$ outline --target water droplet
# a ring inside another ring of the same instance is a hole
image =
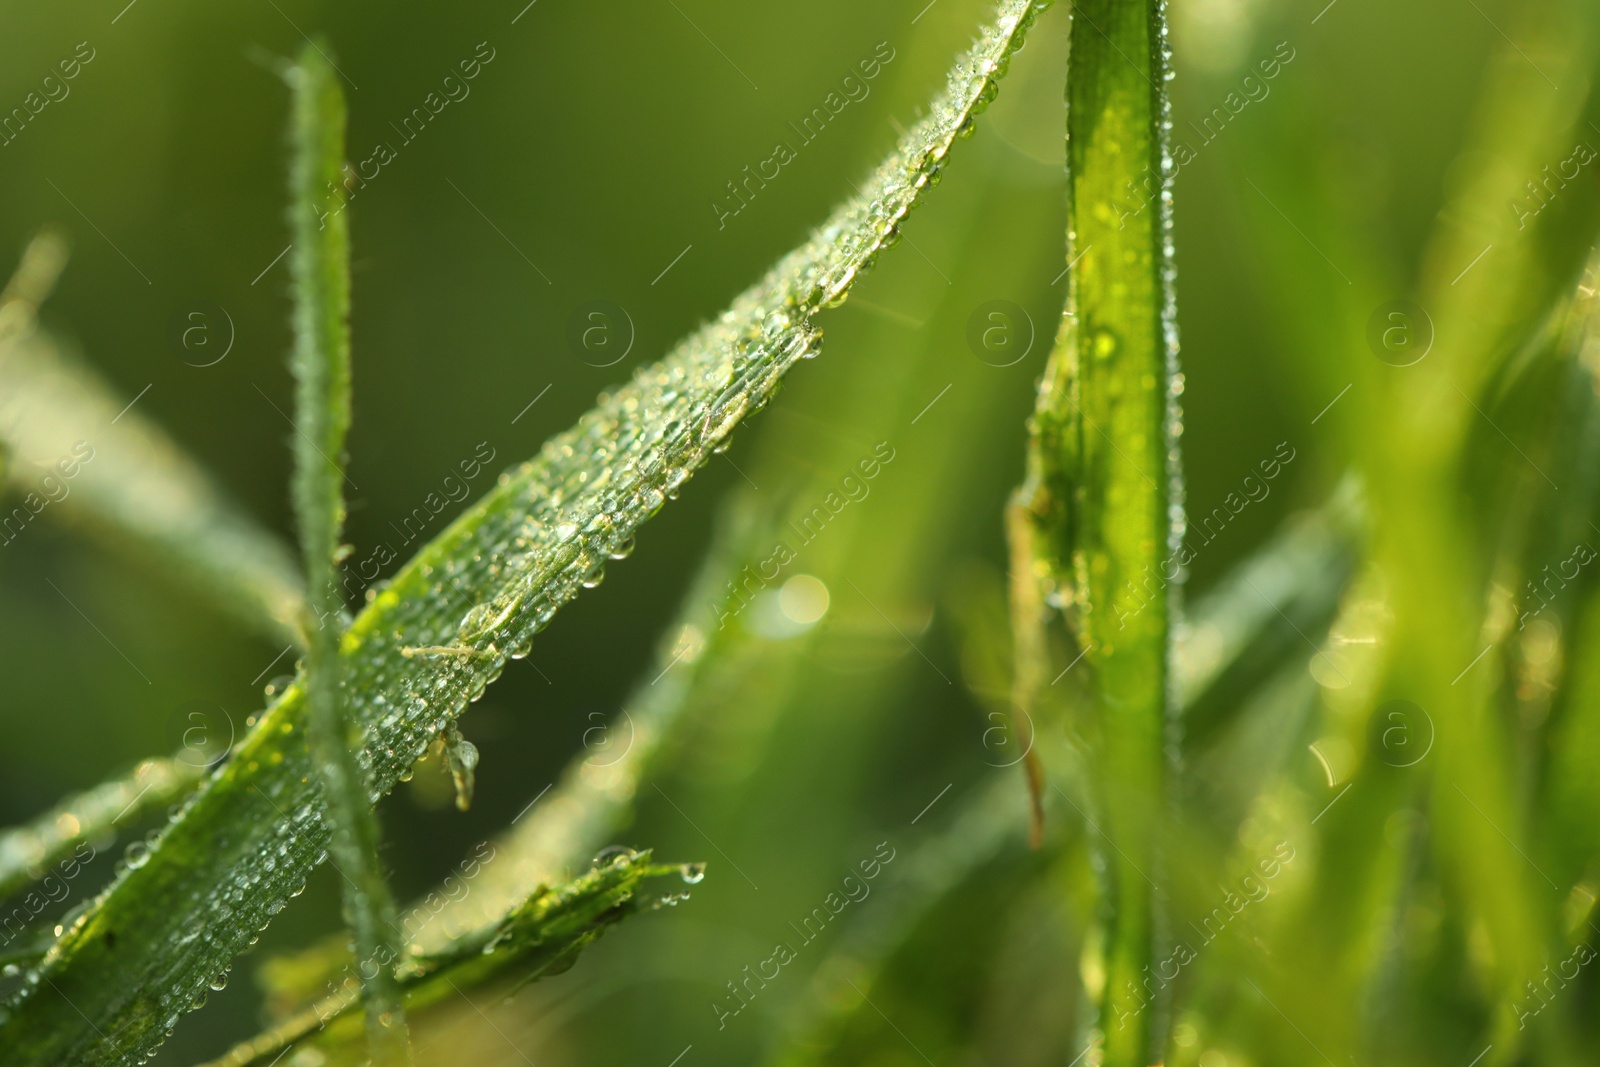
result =
[[[212,978],[209,983],[210,990],[219,992],[225,989],[228,983],[229,977],[225,971],[219,973]]]
[[[592,865],[597,868],[606,866],[619,859],[626,861],[634,859],[638,854],[634,849],[620,845],[612,845],[602,849],[593,856]]]
[[[1101,360],[1109,360],[1116,352],[1119,345],[1115,336],[1110,330],[1103,329],[1095,331],[1091,340],[1091,352],[1094,358]]]
[[[699,862],[683,864],[680,869],[681,876],[687,884],[697,884],[703,880],[705,872],[705,864]]]
[[[472,607],[463,617],[459,627],[461,633],[470,635],[480,633],[487,629],[494,613],[493,605],[487,603],[480,603]]]

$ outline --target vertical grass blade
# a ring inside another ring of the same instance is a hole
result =
[[[1180,431],[1169,187],[1171,171],[1165,133],[1167,63],[1164,5],[1158,0],[1084,0],[1074,8],[1068,81],[1069,263],[1073,264],[1066,314],[1041,386],[1033,423],[1027,477],[1011,512],[1014,611],[1018,633],[1018,704],[1026,710],[1055,672],[1044,670],[1046,614],[1060,605],[1092,673],[1095,800],[1103,809],[1106,934],[1101,1020],[1106,1064],[1139,1067],[1160,1060],[1161,1007],[1147,1004],[1141,982],[1159,932],[1156,885],[1160,878],[1159,836],[1167,789],[1166,738],[1173,700],[1170,665],[1173,607],[1183,562],[1182,486],[1176,439]],[[1130,213],[1118,208],[1131,188],[1151,193],[1149,210]]]
[[[1406,698],[1428,711],[1437,725],[1436,757],[1427,763],[1431,842],[1451,888],[1460,894],[1463,923],[1490,948],[1473,957],[1473,978],[1495,1006],[1484,1040],[1496,1046],[1485,1065],[1515,1062],[1525,1038],[1517,1012],[1547,961],[1566,951],[1554,908],[1572,888],[1555,884],[1529,856],[1537,857],[1538,816],[1528,809],[1522,771],[1506,755],[1516,734],[1499,703],[1512,686],[1501,650],[1522,634],[1495,617],[1488,554],[1477,540],[1466,487],[1481,483],[1469,442],[1478,429],[1500,442],[1508,419],[1491,417],[1494,376],[1566,300],[1600,231],[1600,193],[1594,182],[1579,183],[1523,228],[1507,204],[1525,191],[1526,174],[1537,174],[1551,153],[1592,137],[1598,101],[1594,93],[1600,37],[1593,4],[1528,7],[1507,30],[1525,47],[1542,48],[1544,72],[1529,72],[1518,48],[1499,48],[1492,62],[1473,146],[1488,160],[1450,202],[1424,262],[1417,299],[1434,321],[1438,340],[1426,359],[1385,380],[1376,424],[1383,427],[1364,457],[1380,527],[1376,556],[1389,584],[1394,630],[1378,698]],[[1493,270],[1462,276],[1460,266],[1492,243],[1496,259]],[[1531,472],[1561,500],[1573,500],[1577,486],[1546,481],[1547,469]],[[1581,88],[1571,94],[1551,95],[1541,73]],[[1538,421],[1548,423],[1556,413],[1547,400]],[[1373,829],[1387,813],[1377,809],[1367,817]]]
[[[402,999],[394,977],[396,909],[381,870],[378,852],[380,832],[366,775],[355,754],[363,742],[343,704],[340,643],[345,627],[345,609],[337,582],[336,564],[344,518],[342,459],[350,420],[349,253],[348,216],[328,200],[342,184],[346,111],[332,66],[320,49],[308,42],[291,71],[292,115],[291,224],[294,242],[291,263],[295,304],[292,367],[296,381],[297,426],[293,494],[308,578],[309,638],[306,659],[307,738],[326,802],[334,861],[343,874],[344,904],[361,965],[370,1051],[379,1067],[410,1062]]]

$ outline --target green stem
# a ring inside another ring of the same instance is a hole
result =
[[[293,91],[291,205],[295,345],[291,363],[297,385],[294,493],[309,588],[308,644],[305,668],[309,743],[328,811],[334,860],[343,877],[344,905],[356,944],[372,1059],[381,1066],[410,1063],[402,997],[394,977],[396,908],[382,873],[379,857],[380,832],[368,779],[357,757],[363,740],[343,705],[339,648],[345,627],[345,608],[337,583],[336,563],[344,516],[342,461],[350,418],[349,257],[348,221],[341,196],[346,112],[334,69],[320,48],[307,43],[291,73]]]
[[[1159,1061],[1165,1008],[1143,983],[1161,937],[1159,841],[1167,793],[1167,735],[1172,716],[1171,627],[1186,551],[1182,546],[1177,352],[1170,238],[1170,169],[1165,134],[1167,69],[1164,6],[1159,0],[1082,0],[1074,7],[1068,82],[1069,262],[1073,264],[1066,314],[1039,392],[1026,480],[1011,510],[1014,611],[1018,632],[1017,703],[1029,709],[1056,672],[1041,670],[1048,605],[1062,606],[1091,673],[1094,791],[1103,856],[1106,941],[1101,1017],[1106,1065],[1137,1067]]]

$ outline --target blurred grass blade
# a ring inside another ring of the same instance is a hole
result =
[[[290,265],[295,301],[292,367],[296,381],[293,496],[300,530],[308,585],[308,644],[303,682],[308,742],[323,797],[334,860],[341,873],[344,907],[358,955],[370,1051],[376,1067],[399,1067],[410,1062],[409,1036],[393,966],[398,957],[396,908],[380,865],[381,834],[364,771],[355,754],[363,739],[348,711],[352,698],[342,691],[340,643],[347,619],[336,571],[345,514],[343,461],[351,409],[349,234],[348,214],[327,202],[342,185],[346,110],[333,67],[319,46],[308,41],[288,75],[292,93],[290,219],[294,239]]]
[[[1380,697],[1402,696],[1429,711],[1438,727],[1437,759],[1429,761],[1433,844],[1447,878],[1463,901],[1462,922],[1482,931],[1487,950],[1476,955],[1475,979],[1498,1005],[1489,1037],[1498,1047],[1488,1064],[1512,1062],[1521,1033],[1514,1009],[1550,954],[1561,951],[1550,916],[1566,887],[1555,887],[1527,859],[1525,823],[1513,764],[1501,756],[1506,740],[1495,700],[1503,685],[1499,653],[1489,651],[1510,635],[1490,610],[1489,561],[1468,535],[1474,526],[1463,504],[1474,476],[1464,447],[1482,416],[1485,387],[1566,299],[1600,230],[1600,188],[1592,181],[1577,183],[1526,227],[1506,205],[1524,194],[1524,183],[1556,153],[1592,136],[1600,27],[1593,4],[1526,8],[1508,30],[1524,47],[1497,50],[1471,148],[1485,159],[1444,213],[1427,258],[1419,299],[1437,325],[1437,345],[1429,357],[1391,380],[1366,460],[1376,513],[1388,535],[1377,543],[1396,624]],[[1570,94],[1554,94],[1522,57],[1526,46],[1543,50],[1542,73],[1576,86]],[[1461,265],[1492,243],[1495,269],[1460,277]],[[1369,814],[1374,831],[1382,816]]]
[[[848,1033],[882,1031],[881,1025],[854,1027],[850,1021],[859,1015],[871,1024],[879,1018],[867,1001],[847,992],[847,979],[879,1004],[876,986],[893,959],[915,954],[915,940],[937,943],[937,955],[972,960],[994,947],[974,943],[995,936],[987,927],[928,922],[975,875],[1023,844],[1025,824],[1015,782],[1002,776],[963,800],[951,827],[919,847],[832,948],[808,994],[791,1015],[785,1047],[768,1062],[786,1067],[856,1058],[840,1052]],[[1191,616],[1174,637],[1173,683],[1184,722],[1206,713],[1215,727],[1223,708],[1244,705],[1270,682],[1282,659],[1273,654],[1284,626],[1255,590],[1267,592],[1304,621],[1307,634],[1314,636],[1334,615],[1353,557],[1350,526],[1358,510],[1353,486],[1346,484],[1334,499],[1312,514],[1294,517],[1267,543],[1194,605]],[[1009,896],[990,908],[1004,914],[1028,889],[1020,878],[1009,885]],[[1051,819],[1074,824],[1082,820],[1065,805],[1057,805]],[[968,641],[993,640],[986,628],[971,628]],[[1048,840],[1048,850],[1058,855],[1068,841],[1059,835]],[[950,1049],[972,1057],[976,1051],[957,1044]]]
[[[906,1046],[900,1032],[883,1027],[876,1007],[904,1000],[899,1009],[883,1008],[908,1027],[908,1008],[923,1025],[915,1028],[919,1050],[936,1062],[961,1062],[976,1003],[994,975],[990,960],[1020,897],[1038,883],[1039,856],[1027,848],[1028,820],[1014,780],[1002,774],[963,798],[951,826],[923,843],[895,867],[829,949],[805,995],[787,1014],[785,1033],[765,1062],[775,1067],[864,1062],[900,1062]],[[916,990],[899,990],[889,971],[894,960],[913,957]],[[980,899],[959,899],[968,921],[953,923],[949,902],[974,890]],[[944,1035],[946,1044],[929,1046],[928,1028]],[[1060,849],[1064,840],[1051,840],[1050,855]],[[1058,1005],[1050,1014],[1058,1017],[1067,1010]]]
[[[345,685],[367,735],[361,754],[375,790],[386,791],[511,659],[526,655],[534,635],[584,584],[598,581],[606,559],[626,555],[635,532],[726,440],[739,421],[771,399],[783,374],[821,342],[814,314],[840,301],[940,170],[952,144],[991,99],[1005,65],[1043,3],[1006,0],[969,54],[956,63],[945,91],[852,200],[718,318],[636,375],[530,461],[504,475],[495,489],[413,558],[363,610],[342,639]],[[209,984],[301,886],[329,842],[302,735],[304,690],[295,684],[262,717],[228,763],[168,829],[146,863],[124,873],[64,935],[0,1022],[0,1041],[19,1063],[111,1064],[149,1051],[206,992]]]
[[[100,842],[113,835],[115,830],[179,800],[195,788],[208,766],[191,751],[184,757],[144,760],[125,777],[114,779],[67,798],[32,823],[0,832],[0,899],[4,899],[25,886],[46,876],[52,867],[73,857],[81,844]]]
[[[300,641],[300,620],[304,606],[302,583],[288,547],[225,499],[198,464],[132,406],[139,397],[123,397],[36,327],[33,316],[65,260],[65,246],[49,232],[34,240],[0,305],[0,443],[10,455],[4,471],[7,482],[25,495],[0,518],[0,535],[9,543],[49,501],[51,511],[83,521],[119,549],[147,556],[207,599],[211,605],[274,639]]]
[[[1308,641],[1318,642],[1338,613],[1341,598],[1352,579],[1359,557],[1365,513],[1354,478],[1342,483],[1332,500],[1314,512],[1291,519],[1273,541],[1251,556],[1191,607],[1177,632],[1173,682],[1182,712],[1182,745],[1186,753],[1205,747],[1242,707],[1244,696],[1285,663],[1299,659]]]
[[[30,331],[35,327],[38,308],[48,298],[67,262],[69,250],[65,237],[52,230],[45,230],[34,237],[26,247],[18,267],[0,294],[0,346]]]
[[[562,971],[573,963],[580,952],[614,924],[646,907],[676,903],[682,896],[648,897],[642,890],[647,879],[682,876],[684,867],[651,863],[647,852],[619,854],[557,889],[542,884],[497,921],[476,934],[449,942],[432,953],[411,957],[396,972],[409,1010],[418,1010],[490,980],[511,978],[517,986]],[[352,977],[339,990],[254,1040],[240,1045],[207,1067],[248,1067],[275,1062],[287,1049],[305,1041],[326,1054],[333,1048],[353,1046],[360,1032],[348,1024],[347,1012],[356,997],[356,982]]]
[[[1158,1],[1089,0],[1074,7],[1067,91],[1069,206],[1067,254],[1071,269],[1067,310],[1042,383],[1033,419],[1026,480],[1010,513],[1019,706],[1028,712],[1055,671],[1045,663],[1044,625],[1049,605],[1062,605],[1093,675],[1096,794],[1104,808],[1105,834],[1114,845],[1104,855],[1109,927],[1101,1024],[1106,1036],[1105,1062],[1115,1067],[1142,1067],[1160,1059],[1162,1010],[1145,1011],[1138,991],[1160,930],[1152,881],[1161,869],[1158,841],[1167,790],[1165,745],[1172,701],[1170,651],[1176,589],[1184,564],[1181,473],[1176,445],[1180,426],[1170,207],[1171,162],[1167,148],[1165,6]],[[1115,206],[1129,189],[1157,189],[1153,209],[1120,218]]]

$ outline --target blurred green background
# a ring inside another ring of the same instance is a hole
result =
[[[290,538],[287,347],[284,86],[274,67],[310,33],[325,37],[347,82],[352,160],[387,140],[398,152],[352,201],[356,390],[348,537],[362,559],[485,441],[498,469],[530,456],[613,384],[710,316],[821,220],[914,121],[989,8],[978,0],[752,6],[713,0],[435,4],[97,2],[0,7],[0,108],[17,104],[85,40],[95,58],[0,154],[0,249],[17,250],[47,223],[70,233],[74,257],[42,318],[199,458],[253,516]],[[618,928],[563,976],[417,1027],[423,1062],[662,1064],[750,1063],[785,1046],[825,952],[813,946],[725,1030],[708,1005],[882,841],[906,855],[949,825],[957,800],[1005,779],[1021,812],[1022,776],[996,756],[969,659],[1005,640],[993,612],[1005,564],[1000,509],[1021,476],[1025,419],[1064,302],[1062,132],[1068,10],[1062,2],[1044,16],[984,120],[884,260],[841,310],[824,315],[825,353],[795,371],[783,396],[641,533],[636,555],[566,610],[462,721],[483,753],[476,802],[466,815],[420,778],[385,802],[386,858],[403,900],[421,893],[525,806],[657,665],[652,651],[675,615],[730,492],[755,509],[808,508],[884,441],[896,458],[795,563],[831,593],[823,621],[695,704],[686,737],[621,841],[711,866],[688,902]],[[1380,302],[1410,296],[1441,208],[1476,161],[1464,147],[1485,76],[1521,6],[1502,1],[1178,0],[1172,6],[1175,136],[1195,149],[1175,187],[1187,495],[1194,513],[1210,512],[1285,441],[1296,459],[1194,562],[1190,589],[1199,596],[1292,512],[1324,500],[1375,432],[1342,412],[1315,419],[1348,383],[1354,409],[1379,370],[1358,329]],[[0,553],[0,823],[17,823],[143,757],[177,748],[193,701],[222,708],[240,730],[288,659],[111,546],[48,516]],[[968,903],[930,921],[954,932],[993,915],[996,958],[937,953],[913,966],[930,992],[863,1018],[861,1063],[1067,1063],[1072,1051],[1083,881],[1014,851],[976,880]],[[878,78],[734,217],[712,206],[883,41],[894,51]],[[259,995],[238,980],[177,1029],[160,1062],[192,1062],[256,1031]],[[993,367],[967,345],[968,319],[993,299],[1026,308],[1037,340],[1016,364]],[[635,341],[620,364],[594,368],[567,343],[574,313],[600,299],[625,310]],[[336,928],[338,891],[326,870],[263,938],[257,957]],[[1204,1067],[1317,1061],[1268,1013],[1262,1027],[1288,1035],[1219,1047]],[[474,52],[493,60],[409,143],[394,128]],[[210,367],[174,340],[196,309],[220,332],[231,322],[232,350]],[[1467,1062],[1476,1029],[1465,1006],[1428,1062]],[[1200,125],[1234,93],[1250,100],[1223,124]]]

